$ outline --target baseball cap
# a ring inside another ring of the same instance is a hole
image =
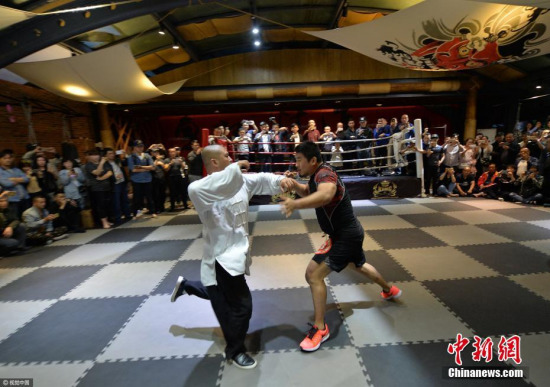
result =
[[[144,145],[143,141],[139,140],[135,140],[133,144],[134,147],[143,146],[144,146]]]
[[[367,117],[360,117],[359,121],[367,121],[366,118]]]
[[[429,138],[434,139],[439,139],[439,138],[438,134],[434,134]]]

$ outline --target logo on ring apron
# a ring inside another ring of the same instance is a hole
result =
[[[392,182],[388,180],[384,180],[374,185],[373,190],[373,197],[375,198],[390,197],[397,197],[397,184]]]

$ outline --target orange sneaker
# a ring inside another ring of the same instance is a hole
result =
[[[316,325],[312,325],[308,323],[311,327],[307,334],[305,338],[300,344],[301,350],[308,352],[312,352],[317,350],[323,342],[327,340],[330,336],[328,325],[325,322],[325,329],[320,331]]]
[[[387,293],[383,291],[381,293],[382,298],[386,299],[384,300],[389,300],[398,298],[401,296],[402,292],[400,289],[395,286],[391,286],[390,290]]]

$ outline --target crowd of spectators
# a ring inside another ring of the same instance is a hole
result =
[[[239,128],[233,137],[229,128],[221,126],[214,129],[209,138],[209,144],[215,143],[226,147],[236,159],[245,159],[251,162],[253,172],[282,172],[292,168],[294,146],[303,141],[316,142],[320,147],[324,161],[329,163],[337,169],[352,172],[349,174],[377,174],[379,169],[389,169],[390,164],[394,173],[415,174],[414,168],[403,168],[415,159],[412,142],[407,141],[415,136],[407,114],[403,114],[400,119],[392,118],[388,124],[387,118],[379,118],[373,127],[369,127],[366,117],[360,117],[358,128],[354,119],[349,119],[345,128],[343,122],[338,122],[334,131],[329,125],[324,126],[321,132],[317,127],[315,120],[309,120],[306,127],[302,129],[295,123],[285,127],[276,122],[275,116],[257,124],[252,120],[242,120]],[[391,162],[391,158],[396,158],[398,162]]]
[[[481,197],[526,204],[539,204],[550,203],[550,120],[545,129],[539,120],[536,124],[528,123],[523,131],[507,132],[497,132],[493,141],[483,134],[477,134],[475,138],[467,138],[462,145],[457,134],[444,139],[441,146],[438,142],[440,138],[436,135],[424,134],[422,149],[415,149],[423,154],[424,174],[424,195],[451,197],[466,196]]]
[[[83,225],[87,214],[96,227],[107,229],[124,222],[141,217],[152,218],[165,211],[185,210],[191,207],[186,190],[189,182],[201,178],[203,174],[201,151],[198,141],[193,141],[186,159],[178,147],[167,149],[161,144],[153,144],[145,151],[143,142],[137,139],[133,144],[131,153],[102,147],[100,142],[97,148],[87,151],[84,160],[59,157],[53,148],[42,148],[36,145],[29,145],[29,151],[20,157],[19,164],[15,164],[16,158],[12,150],[6,148],[0,152],[0,256],[27,250],[29,246],[44,245],[66,237],[68,233],[78,233],[85,232]],[[167,207],[166,194],[168,190],[170,199]]]

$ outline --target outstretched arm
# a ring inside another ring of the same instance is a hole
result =
[[[296,200],[285,198],[281,203],[281,212],[287,216],[288,218],[292,213],[295,209],[316,208],[326,205],[330,202],[336,193],[337,188],[335,183],[323,183],[319,184],[316,192]]]

